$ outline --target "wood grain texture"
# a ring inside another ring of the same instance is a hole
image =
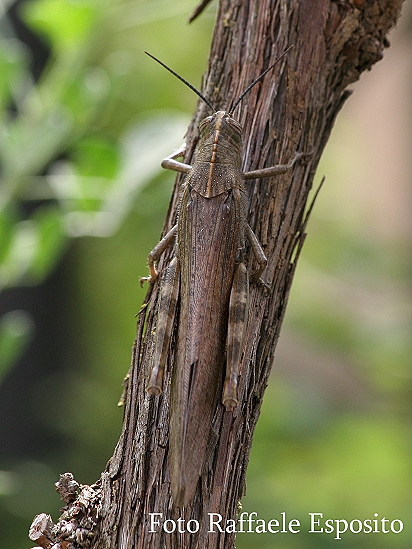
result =
[[[102,493],[99,519],[92,547],[102,549],[164,549],[232,549],[235,543],[234,534],[208,534],[205,527],[207,512],[218,512],[227,519],[236,517],[239,501],[245,493],[245,477],[253,435],[272,364],[296,263],[305,235],[304,218],[314,173],[336,117],[348,94],[346,87],[382,57],[388,31],[395,23],[403,2],[399,0],[222,0],[219,5],[208,70],[204,79],[203,92],[218,109],[228,109],[227,102],[235,100],[245,88],[292,43],[294,48],[245,98],[234,113],[244,128],[243,171],[285,163],[297,152],[315,150],[314,155],[298,162],[292,171],[279,177],[248,183],[249,211],[248,221],[262,245],[269,262],[263,278],[271,287],[269,295],[252,285],[250,292],[250,313],[239,388],[239,405],[233,414],[225,413],[224,406],[218,403],[212,422],[212,434],[207,446],[207,456],[201,479],[192,505],[180,513],[172,506],[168,457],[170,384],[172,356],[166,373],[164,394],[156,399],[148,396],[145,389],[153,351],[153,332],[158,292],[156,288],[148,297],[149,307],[140,316],[127,389],[123,432],[108,467],[94,488]],[[149,516],[151,512],[163,513],[164,518],[196,518],[203,527],[198,534],[149,533]],[[190,163],[199,136],[198,123],[210,112],[200,101],[187,136],[188,152],[185,162]],[[176,186],[165,225],[164,234],[175,224],[179,198]],[[170,252],[159,262],[160,271],[170,262]],[[248,270],[253,272],[253,254],[248,253]]]

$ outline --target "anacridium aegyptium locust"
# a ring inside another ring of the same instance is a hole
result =
[[[195,91],[215,113],[200,122],[200,140],[194,165],[188,165],[175,160],[185,155],[185,146],[163,160],[162,166],[186,174],[177,223],[150,253],[148,260],[151,276],[141,280],[157,281],[158,274],[155,264],[165,250],[177,240],[176,252],[164,275],[161,291],[155,340],[154,363],[147,391],[152,395],[162,394],[165,365],[170,346],[177,304],[180,304],[174,367],[172,376],[170,441],[171,487],[175,506],[184,507],[193,497],[204,463],[212,420],[221,392],[224,360],[226,356],[226,372],[222,401],[228,411],[233,411],[238,403],[237,387],[243,340],[248,314],[248,273],[244,261],[244,246],[247,239],[260,267],[253,276],[257,281],[268,263],[255,234],[247,223],[246,191],[243,180],[268,177],[286,173],[303,154],[298,152],[290,163],[242,173],[242,126],[233,118],[232,113],[243,97],[276,63],[280,58],[246,89],[229,112],[215,110],[210,102],[190,84],[158,59],[148,54]]]

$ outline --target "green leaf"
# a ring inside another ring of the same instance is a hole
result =
[[[66,241],[66,236],[64,230],[62,214],[57,207],[51,206],[38,209],[33,218],[36,224],[37,234],[37,244],[28,273],[34,280],[37,283],[49,275],[51,271],[59,259],[64,249]]]
[[[0,243],[5,246],[0,271],[0,282],[2,287],[9,287],[20,284],[31,284],[41,282],[50,272],[60,257],[66,240],[63,221],[63,214],[55,205],[38,208],[32,218],[12,223],[4,216],[0,218]]]
[[[24,44],[14,39],[1,39],[0,44],[0,110],[4,110],[8,105],[10,100],[19,88],[25,71],[27,67],[27,53]]]
[[[13,228],[15,221],[8,211],[5,210],[0,213],[0,273],[1,271],[1,265],[5,260],[8,254],[10,249],[13,232]],[[0,277],[0,287],[2,286],[1,281],[1,274]]]
[[[83,176],[90,177],[99,177],[111,179],[115,178],[119,169],[120,163],[120,156],[117,147],[103,139],[95,137],[88,137],[77,143],[71,155],[77,168],[78,173]]]
[[[15,310],[4,315],[0,320],[0,380],[4,377],[9,370],[22,354],[30,341],[33,330],[33,323],[30,315],[23,311]]]
[[[32,262],[37,243],[37,232],[35,224],[30,220],[17,222],[11,227],[11,231],[8,236],[7,249],[1,265],[0,278],[2,286],[9,287],[20,284],[28,270]]]
[[[23,16],[33,29],[47,36],[55,49],[60,50],[75,48],[87,38],[96,20],[98,11],[98,3],[88,0],[39,0],[35,2],[31,2],[24,6]]]

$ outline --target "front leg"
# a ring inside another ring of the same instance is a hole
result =
[[[165,236],[150,253],[148,259],[148,264],[150,272],[150,277],[142,277],[140,281],[141,286],[146,281],[153,283],[158,279],[158,273],[155,264],[166,249],[172,242],[177,232],[177,223]],[[183,173],[188,173],[192,168],[190,165],[176,161],[176,159],[185,155],[186,151],[186,145],[185,142],[182,146],[162,161],[161,166],[165,169],[169,169]]]
[[[164,159],[162,161],[161,166],[165,169],[169,169],[183,173],[187,173],[193,168],[189,165],[178,161],[175,158],[184,157],[186,150],[186,146],[185,142],[182,146]]]
[[[158,272],[156,268],[155,264],[161,256],[165,250],[169,247],[174,240],[177,232],[177,223],[161,240],[156,246],[150,253],[148,257],[148,264],[150,272],[150,277],[142,277],[140,280],[141,287],[145,281],[153,283],[157,280],[158,276]]]
[[[282,164],[274,166],[268,168],[264,168],[243,173],[242,177],[246,180],[251,179],[269,177],[283,174],[290,170],[300,158],[313,154],[313,150],[309,153],[305,153],[297,152],[290,162],[287,164]]]

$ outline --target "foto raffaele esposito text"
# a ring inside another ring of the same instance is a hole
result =
[[[208,533],[260,533],[283,534],[298,534],[303,530],[312,534],[332,534],[336,540],[342,539],[342,535],[363,533],[368,534],[398,534],[403,531],[404,525],[400,519],[391,519],[384,517],[379,517],[379,513],[374,513],[372,518],[361,519],[357,518],[350,519],[336,518],[324,518],[324,514],[320,512],[309,512],[307,524],[302,525],[300,520],[295,518],[289,519],[285,512],[281,512],[279,518],[273,518],[269,520],[258,518],[258,512],[241,512],[238,518],[225,520],[223,516],[218,513],[208,513]],[[186,520],[181,517],[175,520],[170,518],[163,518],[163,513],[149,513],[149,532],[154,533],[162,531],[168,534],[175,532],[184,533],[197,533],[200,529],[201,522],[194,519]]]

